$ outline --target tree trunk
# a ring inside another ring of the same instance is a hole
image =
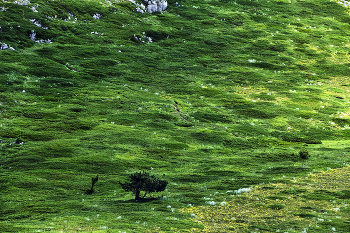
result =
[[[142,199],[140,197],[140,190],[136,190],[135,195],[135,201]]]

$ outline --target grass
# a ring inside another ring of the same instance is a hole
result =
[[[169,1],[167,11],[152,14],[136,12],[134,4],[124,1],[117,2],[77,0],[51,1],[32,0],[28,6],[7,2],[0,3],[0,41],[16,50],[0,50],[0,174],[1,232],[187,232],[192,230],[207,232],[252,232],[257,231],[312,232],[347,231],[349,212],[346,202],[348,198],[348,186],[335,187],[324,178],[327,173],[339,182],[347,180],[345,172],[349,163],[349,80],[348,76],[349,20],[348,9],[333,1]],[[119,185],[131,172],[145,170],[169,180],[167,190],[139,203],[134,203],[132,193],[125,192]],[[84,195],[96,173],[100,176],[93,195]],[[30,39],[34,29],[36,42]],[[232,211],[240,211],[242,217],[235,215]],[[238,194],[245,190],[252,190],[244,194]],[[194,218],[191,213],[204,219]],[[25,143],[14,143],[19,139]]]
[[[294,179],[289,182],[264,184],[258,185],[251,189],[236,195],[230,201],[226,201],[228,195],[219,194],[224,200],[215,206],[209,206],[193,207],[182,209],[183,212],[190,213],[193,220],[205,225],[205,229],[191,229],[195,232],[225,232],[229,231],[240,232],[258,232],[262,231],[285,232],[305,232],[334,231],[347,232],[349,216],[347,212],[348,200],[348,187],[345,180],[346,180],[349,168],[333,169],[328,171],[310,175],[306,178]]]

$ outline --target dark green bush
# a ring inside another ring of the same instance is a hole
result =
[[[309,152],[305,149],[299,151],[299,155],[301,159],[308,159],[310,157]]]

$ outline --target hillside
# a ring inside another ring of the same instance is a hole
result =
[[[194,206],[215,212],[222,202],[233,203],[240,198],[237,190],[254,190],[265,185],[287,185],[308,175],[328,171],[340,174],[349,164],[350,109],[349,102],[350,79],[349,56],[350,18],[347,1],[311,0],[300,1],[274,0],[200,1],[180,0],[142,6],[143,1],[61,0],[13,0],[0,2],[0,204],[0,232],[157,232],[211,231],[210,224],[196,220],[190,213]],[[309,223],[308,232],[330,232],[334,228],[339,232],[348,232],[349,215],[347,185],[343,186],[345,198],[326,186],[314,186],[306,192],[325,190],[318,201],[326,203],[333,201],[332,208],[338,208],[341,216],[334,225],[327,221],[317,222],[324,213],[294,213],[303,224],[286,224],[268,228],[263,224],[244,222],[244,232],[280,230],[286,232],[303,232]],[[126,180],[127,175],[142,169],[169,180],[168,189],[139,203],[135,202],[132,194],[123,190],[118,182]],[[221,231],[239,231],[235,226],[240,223],[233,219],[222,219]],[[84,195],[97,173],[99,177],[93,195]],[[302,203],[310,200],[309,194],[300,197]],[[305,191],[287,193],[299,197]],[[320,207],[308,206],[313,210]]]

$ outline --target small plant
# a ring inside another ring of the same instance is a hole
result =
[[[167,181],[159,179],[153,175],[151,175],[147,172],[143,171],[142,172],[138,172],[134,173],[129,176],[129,181],[125,183],[123,183],[119,182],[122,188],[126,191],[130,191],[134,193],[135,195],[135,199],[136,201],[141,199],[145,197],[148,193],[155,192],[159,192],[164,191],[168,183]],[[142,190],[144,192],[144,196],[140,198],[140,194]]]
[[[24,142],[21,138],[17,138],[15,142],[12,143],[15,144],[20,144],[20,145],[24,144]]]
[[[94,189],[93,188],[95,184],[98,180],[98,173],[95,178],[94,176],[92,179],[92,184],[91,189],[86,191],[87,196],[88,195],[92,195],[90,194],[94,193]]]
[[[310,157],[309,152],[305,149],[303,149],[299,151],[299,155],[301,159],[308,159]]]

